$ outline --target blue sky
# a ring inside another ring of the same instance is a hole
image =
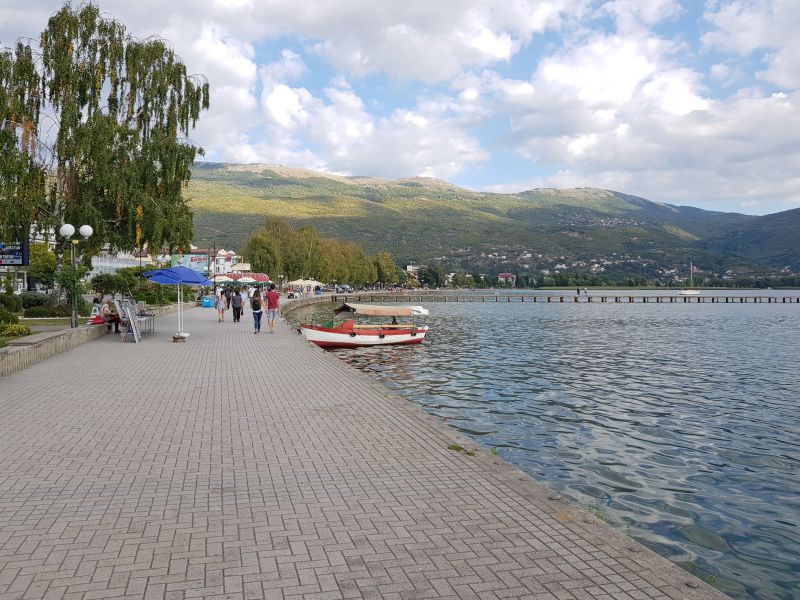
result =
[[[212,86],[212,109],[202,117],[192,138],[205,147],[207,160],[243,163],[272,163],[342,174],[395,178],[421,176],[437,177],[474,190],[511,192],[540,187],[600,187],[661,201],[718,210],[763,214],[800,207],[800,36],[800,3],[795,0],[441,0],[314,0],[174,0],[170,2],[109,0],[100,2],[101,9],[123,21],[137,37],[157,34],[171,41],[191,71],[206,74]],[[0,43],[8,45],[21,36],[36,36],[60,2],[32,0],[24,8],[0,8]]]

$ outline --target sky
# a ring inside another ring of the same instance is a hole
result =
[[[191,72],[206,75],[211,87],[211,109],[203,114],[191,138],[205,149],[204,161],[279,164],[340,174],[392,178],[423,176],[439,178],[476,191],[513,192],[542,187],[594,187],[614,190],[658,201],[713,210],[766,214],[800,207],[800,0],[136,0],[106,0],[98,2],[103,12],[123,22],[134,37],[160,36],[170,41]],[[52,0],[0,0],[0,46],[11,46],[22,36],[37,39],[49,16],[63,4]]]

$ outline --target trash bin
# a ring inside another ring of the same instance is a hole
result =
[[[203,307],[213,307],[214,305],[214,298],[211,296],[206,296],[202,298],[201,305]]]

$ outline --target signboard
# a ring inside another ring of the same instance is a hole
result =
[[[28,242],[26,239],[23,243],[17,242],[10,244],[0,243],[0,265],[7,266],[25,266],[29,264],[29,251]]]
[[[183,266],[204,274],[208,272],[208,254],[188,254],[184,255],[171,255],[171,267],[179,266]]]

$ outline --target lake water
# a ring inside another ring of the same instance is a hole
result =
[[[338,357],[378,378],[396,392],[414,400],[484,446],[496,448],[504,458],[735,598],[794,599],[800,597],[800,358],[800,304],[606,304],[488,303],[427,303],[431,315],[423,319],[432,329],[422,346],[336,351]],[[330,313],[327,303],[291,314],[294,321]]]

